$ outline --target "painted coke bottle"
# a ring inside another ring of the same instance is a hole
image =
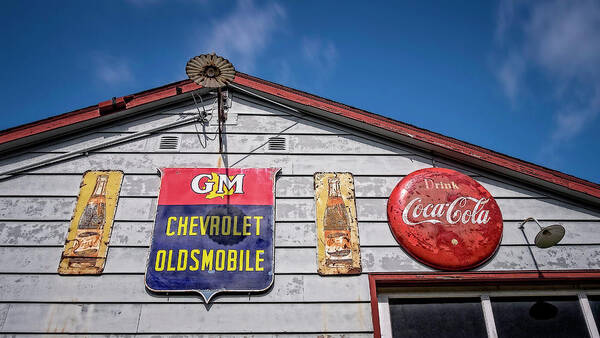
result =
[[[106,206],[106,187],[108,180],[108,175],[98,175],[95,186],[92,194],[86,205],[78,224],[77,233],[73,252],[77,255],[88,255],[97,253],[100,247],[105,220]]]
[[[326,265],[330,267],[344,267],[352,264],[352,257],[350,241],[351,235],[350,220],[349,215],[343,200],[340,189],[340,180],[337,178],[332,178],[328,180],[328,197],[324,217],[324,228]]]

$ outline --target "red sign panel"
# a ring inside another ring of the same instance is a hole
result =
[[[464,270],[473,268],[483,263],[493,255],[499,246],[502,235],[503,225],[501,212],[496,202],[487,190],[472,178],[453,170],[442,168],[429,168],[413,172],[400,181],[394,189],[388,201],[388,221],[392,232],[399,244],[412,256],[424,264],[443,270]]]

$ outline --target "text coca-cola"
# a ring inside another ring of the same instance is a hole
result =
[[[466,224],[470,223],[475,224],[486,224],[490,221],[489,210],[485,209],[485,205],[489,202],[489,198],[482,198],[478,199],[470,197],[460,196],[450,203],[430,203],[426,204],[422,203],[422,199],[419,197],[413,199],[407,204],[402,213],[402,219],[406,225],[416,225],[424,223],[433,223],[431,224],[445,223],[453,225],[459,223]],[[426,219],[419,220],[421,217]]]

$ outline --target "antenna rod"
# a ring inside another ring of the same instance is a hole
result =
[[[218,89],[217,87],[218,95],[218,122],[219,144],[219,152],[221,156],[223,152],[223,138],[222,131],[223,133],[222,127],[224,123],[224,115],[222,101],[222,92],[220,86]]]

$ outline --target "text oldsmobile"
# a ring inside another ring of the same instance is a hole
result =
[[[264,261],[264,250],[257,250],[191,249],[167,250],[156,250],[155,271],[208,271],[212,270],[221,271],[263,271],[264,267],[260,264]],[[166,236],[260,236],[262,216],[186,216],[184,217],[169,217],[166,226]]]

